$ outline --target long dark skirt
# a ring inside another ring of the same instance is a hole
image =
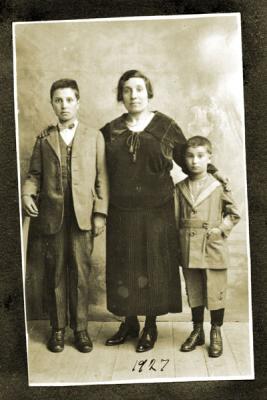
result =
[[[175,225],[173,200],[159,208],[140,210],[124,210],[111,206],[109,212],[107,230],[107,265],[106,269],[107,291],[107,309],[118,316],[145,315],[161,315],[170,312],[174,313],[182,311],[181,289],[178,259],[178,240]]]

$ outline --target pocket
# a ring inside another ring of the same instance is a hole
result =
[[[224,238],[221,231],[220,231],[216,233],[211,233],[209,236],[207,233],[207,240],[212,242],[213,241],[217,241],[224,240]]]
[[[213,237],[206,238],[206,261],[209,267],[218,268],[226,268],[227,266],[227,253],[226,242],[222,235],[217,235],[216,234],[217,238],[213,238]]]

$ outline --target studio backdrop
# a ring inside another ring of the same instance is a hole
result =
[[[102,20],[23,24],[17,24],[15,33],[19,155],[21,182],[25,179],[33,146],[37,135],[48,125],[56,122],[49,98],[49,90],[53,81],[63,78],[71,78],[77,80],[80,90],[80,120],[97,131],[106,123],[124,112],[123,106],[116,101],[116,85],[121,74],[129,69],[139,69],[150,78],[154,89],[154,97],[151,101],[151,109],[160,111],[175,119],[187,138],[196,135],[204,135],[212,141],[214,150],[213,162],[222,174],[229,178],[234,196],[241,210],[242,220],[233,231],[229,240],[230,258],[228,293],[227,302],[232,306],[227,308],[226,321],[248,321],[249,274],[246,187],[244,143],[245,139],[243,113],[241,36],[236,15],[217,18],[206,16],[201,18],[175,19],[130,20],[108,21]],[[28,244],[25,283],[27,314],[28,319],[46,318],[46,300],[43,294],[45,265],[41,250],[41,240],[36,231],[36,223],[31,221],[28,235],[29,220],[24,218],[24,248]],[[89,282],[91,297],[88,319],[107,320],[114,318],[106,309],[105,288],[105,235],[96,240],[92,260],[92,271]],[[189,310],[183,285],[184,313],[161,317],[165,319],[189,320]],[[176,165],[172,174],[175,181],[182,179],[179,169]]]

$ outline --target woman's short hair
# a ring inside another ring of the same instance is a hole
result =
[[[153,98],[153,90],[152,85],[150,81],[143,73],[138,70],[128,70],[120,77],[117,88],[117,101],[119,101],[119,102],[123,100],[123,89],[125,82],[129,80],[131,78],[141,78],[144,80],[149,99]]]
[[[50,99],[52,100],[54,92],[58,89],[70,88],[74,90],[77,99],[78,101],[80,97],[78,85],[76,81],[72,79],[61,79],[54,82],[53,83],[50,89]]]
[[[190,138],[189,138],[186,143],[184,147],[184,152],[190,147],[196,147],[201,146],[205,147],[208,153],[211,154],[212,154],[212,145],[210,141],[205,137],[201,136],[194,136]]]

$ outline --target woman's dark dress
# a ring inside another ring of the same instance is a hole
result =
[[[142,132],[133,133],[126,126],[126,113],[106,125],[101,130],[105,138],[110,186],[110,206],[107,224],[107,264],[106,268],[107,298],[107,306],[109,311],[120,316],[143,315],[159,315],[171,312],[181,312],[182,308],[178,255],[178,243],[174,217],[173,190],[173,182],[170,175],[172,167],[172,158],[181,166],[181,147],[185,142],[185,138],[181,130],[174,121],[160,112],[156,112],[148,126]]]

